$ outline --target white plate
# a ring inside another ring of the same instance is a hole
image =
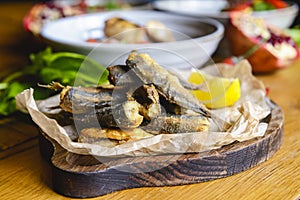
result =
[[[229,12],[221,11],[225,8],[228,7],[227,0],[157,0],[152,3],[153,8],[164,11],[167,11],[175,13],[189,16],[200,17],[205,17],[203,16],[210,17],[216,19],[225,24],[229,17]],[[264,18],[268,22],[278,27],[282,28],[286,28],[290,26],[293,22],[298,13],[298,5],[294,3],[290,3],[291,6],[281,9],[265,11],[253,12],[253,15]]]
[[[229,17],[228,16],[227,12],[222,12],[222,9],[226,8],[227,4],[227,0],[157,0],[152,3],[152,6],[156,9],[166,11],[168,11],[180,14],[197,17],[214,17],[227,19]]]
[[[168,13],[153,11],[139,11],[115,11],[81,15],[79,16],[64,18],[45,24],[41,32],[41,37],[49,44],[61,50],[68,50],[86,54],[95,58],[101,63],[105,65],[116,64],[122,64],[130,51],[135,50],[145,51],[162,65],[173,67],[187,67],[194,66],[198,67],[210,59],[210,57],[215,51],[220,41],[223,37],[224,31],[223,25],[218,21],[211,19],[202,19],[191,17],[180,16]],[[120,43],[116,44],[94,43],[85,42],[86,39],[92,36],[102,37],[104,24],[105,20],[115,16],[121,17],[141,25],[145,24],[148,20],[157,20],[165,24],[173,33],[177,41],[173,42],[142,44],[124,44]]]

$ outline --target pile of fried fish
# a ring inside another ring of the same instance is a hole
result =
[[[116,65],[108,67],[110,84],[88,87],[78,87],[64,86],[60,94],[60,106],[63,111],[71,114],[74,123],[79,133],[77,141],[80,142],[98,144],[111,147],[125,142],[132,141],[160,134],[183,134],[189,132],[199,132],[208,131],[211,125],[212,113],[194,97],[190,90],[195,89],[195,85],[190,84],[180,79],[161,66],[147,54],[132,51],[129,55],[124,65]]]

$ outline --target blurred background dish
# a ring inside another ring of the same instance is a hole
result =
[[[114,64],[123,64],[128,54],[133,50],[138,50],[142,52],[149,53],[157,62],[163,66],[171,68],[182,68],[199,67],[210,60],[212,55],[217,48],[224,34],[224,26],[219,22],[213,19],[203,19],[184,16],[180,16],[168,13],[146,10],[138,11],[115,11],[87,14],[71,17],[64,18],[49,22],[44,25],[41,31],[40,35],[45,42],[58,50],[64,50],[87,54],[94,59],[106,66]],[[130,43],[126,43],[86,42],[91,38],[105,40],[104,28],[106,20],[117,16],[143,26],[150,20],[155,20],[164,24],[173,34],[175,41],[170,42],[148,43],[136,44]]]
[[[179,14],[197,17],[210,17],[216,19],[225,24],[228,22],[229,16],[229,12],[225,10],[229,7],[227,0],[157,0],[152,3],[153,8],[158,10],[171,12]],[[285,8],[276,9],[272,10],[260,11],[255,11],[252,13],[254,16],[263,18],[267,22],[276,26],[280,28],[286,28],[290,27],[293,23],[295,19],[298,14],[299,8],[298,4],[291,2],[287,2],[289,6]]]
[[[24,29],[34,34],[38,34],[45,23],[62,18],[84,14],[91,13],[107,11],[116,10],[121,10],[138,9],[143,10],[148,9],[152,6],[150,4],[151,0],[49,0],[47,1],[37,0],[37,3],[33,5],[31,9],[28,11],[23,20]]]
[[[252,67],[252,71],[255,73],[266,73],[287,67],[297,60],[300,55],[300,53],[296,43],[291,36],[290,36],[283,30],[265,23],[263,19],[240,12],[235,12],[230,15],[230,23],[226,27],[226,34],[232,54],[236,56],[236,62],[241,59],[246,58],[250,63]]]

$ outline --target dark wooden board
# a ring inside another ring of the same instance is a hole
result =
[[[271,114],[267,119],[268,127],[265,136],[253,139],[243,142],[237,142],[223,147],[219,149],[200,153],[193,153],[177,155],[164,155],[144,157],[136,157],[112,159],[104,161],[101,158],[101,162],[93,156],[85,155],[80,155],[69,152],[62,148],[59,144],[42,134],[39,141],[41,154],[48,160],[51,168],[52,184],[53,190],[65,196],[81,198],[101,196],[106,194],[125,189],[142,187],[163,186],[179,185],[197,183],[225,177],[242,172],[259,164],[269,159],[280,147],[283,141],[283,113],[280,107],[274,104]]]

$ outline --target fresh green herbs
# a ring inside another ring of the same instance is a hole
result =
[[[260,1],[254,1],[252,5],[253,11],[263,11],[272,10],[276,9],[275,6],[268,2]]]
[[[102,84],[108,83],[108,71],[101,64],[90,58],[80,54],[68,52],[54,52],[49,48],[48,48],[38,53],[30,55],[31,65],[27,66],[21,71],[16,72],[12,74],[0,81],[0,116],[6,116],[16,111],[16,104],[15,97],[17,94],[30,87],[35,88],[35,99],[42,99],[48,97],[53,91],[38,87],[38,83],[43,84],[48,84],[55,80],[65,85],[80,85],[84,86]]]

